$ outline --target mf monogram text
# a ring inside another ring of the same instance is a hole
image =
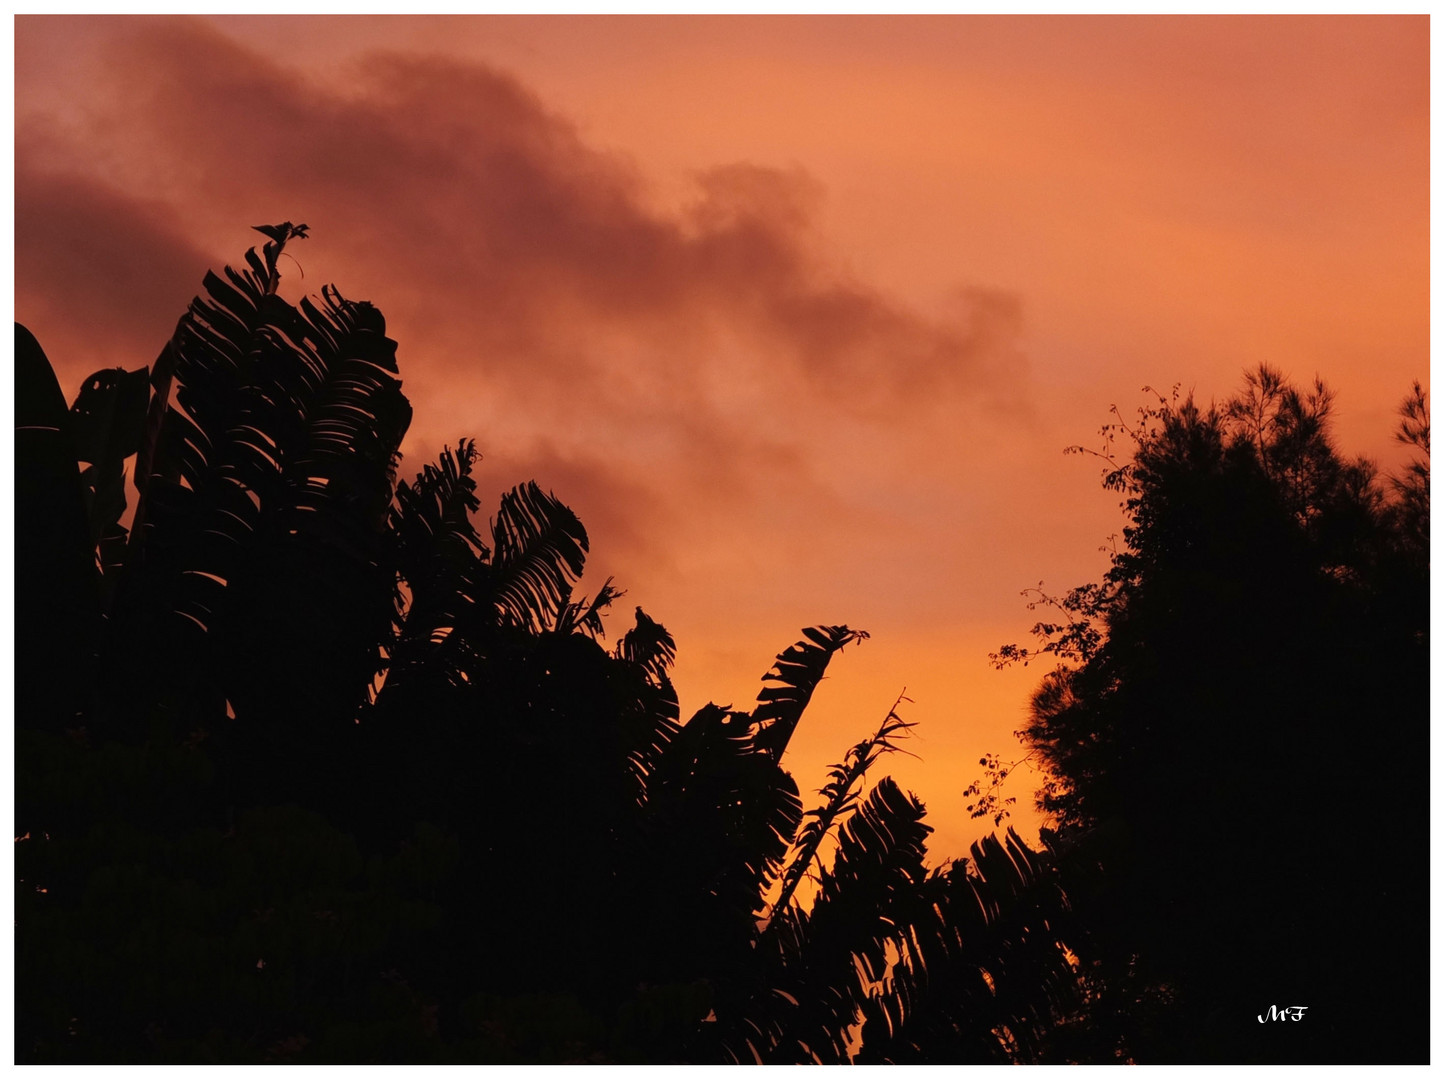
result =
[[[1266,1013],[1258,1015],[1258,1022],[1263,1023],[1278,1020],[1292,1020],[1297,1022],[1303,1019],[1307,1006],[1280,1007],[1271,1005]]]

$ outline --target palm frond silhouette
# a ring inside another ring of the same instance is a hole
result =
[[[20,625],[17,745],[17,1054],[25,1061],[815,1061],[1033,1058],[1072,969],[1050,967],[1065,898],[1042,857],[1011,837],[1005,862],[978,848],[973,870],[925,871],[923,806],[886,777],[865,792],[866,773],[910,725],[896,710],[837,767],[808,815],[783,760],[831,662],[868,634],[841,624],[813,626],[774,659],[749,712],[709,703],[683,723],[670,673],[680,650],[669,631],[642,610],[608,650],[605,618],[622,592],[611,582],[578,599],[590,543],[581,521],[557,496],[528,481],[503,494],[488,528],[479,528],[475,442],[464,438],[406,481],[396,478],[411,411],[381,312],[330,287],[294,305],[280,297],[278,259],[306,225],[258,226],[268,242],[205,283],[151,368],[96,372],[68,410],[39,343],[17,326],[17,618]],[[135,509],[127,531],[124,462],[134,455]],[[819,883],[811,905],[798,898],[807,876]],[[967,1008],[942,987],[968,986]],[[1008,898],[987,910],[985,884]]]

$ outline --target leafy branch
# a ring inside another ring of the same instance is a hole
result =
[[[990,660],[999,671],[1015,662],[1026,666],[1039,656],[1051,654],[1063,660],[1085,663],[1097,652],[1105,638],[1104,616],[1114,596],[1107,583],[1092,583],[1074,588],[1062,596],[1054,596],[1044,592],[1041,581],[1039,586],[1023,590],[1021,595],[1031,597],[1026,606],[1031,612],[1041,607],[1057,611],[1063,617],[1061,621],[1040,620],[1029,631],[1044,644],[1033,650],[1016,644],[1006,644],[988,655]]]
[[[984,777],[971,783],[963,792],[964,797],[976,797],[967,806],[971,818],[976,819],[991,815],[996,828],[1011,814],[1010,808],[1018,801],[1016,797],[1001,797],[1002,785],[1016,768],[1027,763],[1036,772],[1038,768],[1029,762],[1039,751],[1035,748],[1014,762],[1001,765],[999,755],[989,752],[978,760],[985,771]],[[985,780],[989,782],[987,787],[983,787]]]
[[[1137,407],[1138,420],[1131,424],[1116,404],[1110,405],[1110,413],[1115,420],[1102,426],[1099,433],[1103,441],[1097,450],[1077,443],[1064,448],[1064,455],[1088,455],[1099,459],[1105,463],[1103,486],[1108,490],[1123,492],[1129,489],[1132,473],[1134,452],[1130,452],[1128,460],[1121,464],[1117,457],[1116,442],[1121,435],[1131,440],[1136,448],[1145,443],[1158,421],[1165,417],[1177,404],[1181,386],[1176,383],[1167,397],[1147,384],[1141,392],[1153,395],[1159,404],[1152,406]]]

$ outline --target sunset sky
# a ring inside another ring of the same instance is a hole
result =
[[[1132,414],[1146,385],[1223,399],[1261,361],[1338,390],[1338,443],[1392,466],[1394,411],[1413,379],[1429,380],[1429,26],[1427,17],[238,17],[199,19],[21,16],[16,19],[15,308],[54,362],[68,398],[94,368],[150,364],[209,268],[239,260],[261,223],[307,222],[312,238],[288,249],[282,293],[293,300],[328,283],[383,310],[415,413],[402,470],[407,477],[461,436],[478,439],[483,513],[512,485],[533,477],[578,511],[591,536],[590,588],[612,575],[627,592],[610,623],[621,634],[637,604],[675,633],[684,718],[708,700],[748,707],[773,656],[813,623],[847,623],[873,636],[836,660],[786,758],[810,806],[828,765],[871,730],[906,685],[918,757],[880,763],[929,805],[933,861],[963,854],[984,827],[966,817],[963,794],[986,750],[1011,758],[1039,667],[995,672],[986,654],[1029,635],[1023,588],[1063,589],[1098,577],[1123,519],[1094,459],[1061,453],[1069,444],[1094,444],[1113,404]],[[1031,777],[1021,777],[1015,823],[1032,836]]]

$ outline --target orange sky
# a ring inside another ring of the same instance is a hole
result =
[[[1428,21],[1426,17],[407,18],[241,17],[193,20],[22,16],[16,19],[16,316],[39,336],[70,394],[96,366],[149,364],[208,269],[261,242],[249,225],[293,219],[312,226],[282,291],[293,298],[330,281],[385,312],[416,418],[405,446],[407,472],[462,435],[478,438],[484,509],[507,487],[533,476],[576,509],[592,535],[591,584],[613,574],[628,593],[613,621],[624,630],[635,602],[675,632],[684,715],[710,699],[745,706],[773,656],[809,624],[847,622],[874,635],[838,660],[796,738],[788,762],[805,793],[907,686],[921,759],[886,763],[929,804],[935,859],[962,854],[979,832],[960,796],[985,749],[1010,754],[1038,668],[995,673],[985,655],[1032,625],[1018,592],[1040,581],[1057,590],[1097,577],[1121,517],[1093,462],[1060,451],[1093,438],[1113,402],[1132,410],[1145,384],[1223,398],[1261,360],[1337,388],[1340,444],[1390,463],[1394,409],[1413,378],[1428,379]]]

